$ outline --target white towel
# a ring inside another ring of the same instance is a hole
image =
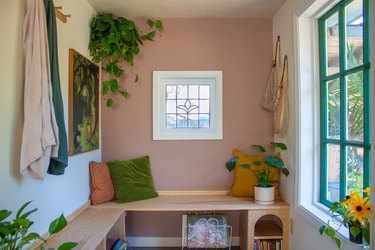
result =
[[[23,45],[25,56],[25,75],[24,98],[24,123],[22,139],[20,166],[20,170],[21,174],[38,179],[43,179],[47,171],[49,165],[50,157],[56,157],[58,150],[58,129],[53,108],[49,58],[45,10],[43,0],[32,0],[30,6],[27,11],[23,23]]]

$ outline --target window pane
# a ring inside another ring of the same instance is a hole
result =
[[[347,68],[349,69],[356,66],[363,64],[363,17],[362,0],[353,0],[346,8],[346,18],[347,54]]]
[[[328,137],[334,139],[340,139],[340,83],[339,79],[334,79],[336,80],[329,81],[327,85],[328,87],[328,101],[327,105],[328,109]]]
[[[177,128],[187,128],[187,114],[178,114],[177,117]]]
[[[202,85],[204,86],[200,86],[200,98],[202,99],[206,99],[210,98],[210,86],[208,86]]]
[[[167,85],[166,88],[166,95],[167,99],[176,99],[176,85]]]
[[[167,114],[167,123],[166,127],[169,128],[176,128],[176,114]]]
[[[362,192],[363,188],[363,158],[364,152],[363,148],[348,146],[347,149],[347,194],[350,194],[356,192]]]
[[[189,99],[198,99],[199,95],[198,89],[198,85],[190,85],[189,88]]]
[[[187,98],[187,85],[177,85],[177,98],[180,99]]]
[[[347,79],[347,97],[348,103],[347,107],[348,127],[348,140],[363,141],[364,137],[363,128],[364,128],[363,95],[363,71],[353,74],[347,76],[346,81]]]
[[[339,29],[338,18],[338,14],[336,11],[336,13],[326,20],[326,25],[327,29],[326,32],[327,36],[326,40],[327,48],[327,75],[331,75],[339,72]]]
[[[199,126],[198,114],[191,114],[189,115],[188,116],[188,127],[191,128],[198,128]]]
[[[200,114],[199,117],[199,127],[202,128],[209,128],[210,126],[210,115],[208,114]]]
[[[328,195],[327,199],[333,202],[336,201],[340,201],[340,146],[338,145],[329,144],[327,148],[328,148],[327,154],[327,160],[328,182]]]
[[[176,100],[167,100],[166,103],[166,113],[176,113]]]

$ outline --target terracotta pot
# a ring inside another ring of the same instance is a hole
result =
[[[254,189],[254,199],[255,203],[266,205],[275,203],[274,202],[274,187],[263,187],[255,186]]]

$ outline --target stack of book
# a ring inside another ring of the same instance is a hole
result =
[[[282,250],[282,240],[254,240],[254,250]]]

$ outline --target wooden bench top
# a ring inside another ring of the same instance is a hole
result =
[[[279,200],[271,205],[263,205],[255,203],[252,198],[244,197],[235,197],[226,195],[227,191],[159,191],[159,196],[155,198],[127,203],[109,202],[96,206],[103,208],[118,208],[127,211],[213,211],[236,210],[253,210],[274,209],[289,208],[289,205],[283,201]]]

